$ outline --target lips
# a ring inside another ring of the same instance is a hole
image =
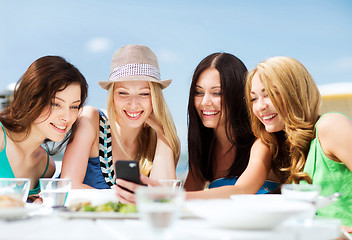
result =
[[[59,125],[52,123],[51,122],[52,127],[53,125],[55,129],[56,127],[57,130],[64,131],[65,132],[67,128],[67,125]]]
[[[139,118],[142,114],[144,111],[135,112],[131,112],[124,110],[126,111],[124,111],[128,118],[133,119],[139,119]]]
[[[201,111],[203,115],[203,116],[210,117],[214,116],[220,113],[220,111],[210,110],[203,110]]]
[[[261,116],[264,121],[269,121],[276,117],[278,114],[276,113],[274,114],[270,114],[266,115],[262,116],[264,115]]]

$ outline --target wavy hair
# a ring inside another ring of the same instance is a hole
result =
[[[83,106],[87,97],[88,87],[86,80],[77,68],[68,62],[63,58],[59,56],[44,56],[33,62],[16,84],[12,102],[0,114],[0,120],[5,127],[11,132],[20,133],[24,132],[25,136],[23,140],[27,138],[31,131],[31,125],[40,115],[45,108],[49,106],[51,112],[51,102],[55,97],[56,93],[62,91],[71,84],[78,84],[81,89],[81,101],[79,108]],[[66,142],[72,141],[74,133],[77,127],[76,123],[74,123],[62,142],[55,148],[55,144],[51,148],[47,143],[52,141],[48,139],[44,140],[44,144],[50,154],[53,155],[60,151]],[[11,139],[11,134],[8,135]]]
[[[194,103],[197,82],[202,72],[209,68],[215,68],[220,74],[221,91],[222,95],[221,102],[225,117],[226,135],[228,140],[236,150],[236,152],[233,163],[226,173],[226,177],[240,176],[247,166],[251,147],[255,139],[251,131],[246,105],[244,98],[245,80],[247,69],[243,62],[232,54],[219,52],[211,54],[205,58],[199,63],[194,72],[190,89],[188,108],[188,144],[189,170],[202,179],[206,181],[213,181],[215,172],[214,164],[215,150],[214,148],[216,140],[215,138],[214,129],[206,128],[203,124],[196,110]]]
[[[253,133],[257,137],[262,139],[270,148],[273,158],[273,167],[275,172],[278,173],[282,181],[289,183],[304,180],[311,182],[310,176],[302,172],[304,167],[314,132],[314,126],[319,117],[319,110],[321,99],[319,91],[312,77],[303,64],[293,58],[285,57],[272,57],[260,63],[252,70],[248,72],[246,86],[246,99],[250,116]],[[278,113],[285,123],[285,131],[284,143],[277,137],[277,133],[270,133],[266,131],[264,126],[254,114],[250,95],[252,80],[255,74],[257,73],[267,93]]]
[[[151,96],[153,112],[157,120],[162,127],[167,141],[171,148],[173,152],[175,161],[175,166],[177,163],[177,159],[180,154],[180,144],[178,139],[175,125],[170,112],[167,105],[162,92],[161,85],[157,83],[152,82],[148,82],[151,92]],[[155,155],[156,145],[157,140],[155,131],[149,127],[144,127],[141,131],[138,136],[138,147],[137,151],[134,156],[129,157],[140,162],[140,167],[141,173],[145,175],[149,175],[152,167],[152,163]],[[114,104],[114,83],[111,83],[108,90],[107,104],[107,108],[109,119],[116,119],[116,114]],[[111,130],[119,146],[122,150],[128,156],[125,150],[116,126],[116,123],[110,120],[110,124]]]

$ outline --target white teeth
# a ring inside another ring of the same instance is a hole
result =
[[[265,120],[269,120],[275,117],[277,114],[273,114],[271,115],[262,117],[264,121]]]
[[[134,118],[141,114],[143,112],[135,113],[128,113],[126,110],[126,114],[129,116]]]
[[[215,115],[219,112],[209,111],[203,111],[202,113],[205,115]]]
[[[53,125],[57,128],[63,130],[67,129],[66,128],[66,126],[61,126],[54,124]]]

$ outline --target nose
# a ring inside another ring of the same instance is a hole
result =
[[[131,107],[135,107],[138,106],[139,102],[138,98],[138,94],[137,96],[135,95],[131,95],[129,99],[129,104]]]
[[[265,100],[266,99],[260,98],[259,98],[257,102],[257,109],[260,111],[265,110],[267,107],[268,106]]]
[[[205,93],[202,100],[201,104],[204,106],[211,105],[212,101],[211,99],[211,95],[207,93]]]
[[[70,108],[65,108],[62,110],[61,117],[60,119],[64,122],[66,123],[70,121],[71,119],[71,115]]]

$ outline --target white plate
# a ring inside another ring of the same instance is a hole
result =
[[[112,189],[72,189],[69,193],[65,205],[69,207],[72,204],[76,204],[80,202],[89,202],[93,205],[99,205],[104,204],[110,201],[115,202],[119,202]],[[126,219],[130,218],[133,219],[138,218],[138,213],[130,213],[108,212],[88,212],[72,211],[66,210],[68,211],[58,211],[58,215],[65,218],[82,218],[97,219],[101,218],[116,219]]]
[[[110,201],[114,202],[118,202],[115,192],[111,189],[105,189],[101,190],[97,189],[74,189],[69,192],[67,200],[65,205],[69,207],[71,203],[74,204],[78,202],[83,202],[90,201],[92,205],[97,205],[104,204]],[[58,214],[60,217],[69,218],[79,218],[100,219],[135,219],[139,218],[138,213],[130,213],[108,212],[81,212],[71,211],[59,211]],[[183,211],[181,214],[181,218],[195,218],[194,214],[193,214],[188,211]]]
[[[0,208],[0,219],[7,219],[9,220],[23,218],[28,217],[30,213],[39,209],[40,207],[40,205],[36,204],[25,204],[25,206],[23,207],[4,208]]]
[[[66,210],[68,211],[58,211],[57,214],[61,217],[71,219],[78,218],[99,219],[138,219],[139,217],[138,213],[129,213],[109,212],[78,212],[72,211]],[[197,218],[196,216],[185,209],[181,214],[181,218],[184,219],[188,219]]]
[[[285,220],[295,215],[306,214],[310,216],[314,213],[314,207],[310,204],[302,202],[291,201],[287,201],[280,195],[262,194],[264,195],[237,195],[231,196],[232,199],[193,200],[186,202],[186,206],[191,212],[200,217],[207,219],[212,224],[219,227],[242,229],[273,229]]]
[[[61,217],[71,219],[76,218],[80,218],[99,219],[138,219],[138,214],[136,213],[129,213],[109,212],[84,212],[64,211],[59,211],[58,214]]]

